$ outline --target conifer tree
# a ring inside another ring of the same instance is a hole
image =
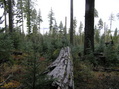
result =
[[[114,32],[114,34],[113,38],[115,43],[118,43],[119,41],[118,29],[116,28]]]
[[[9,32],[12,33],[13,31],[13,4],[14,0],[8,0],[8,4],[9,10],[8,9],[9,13]]]
[[[110,32],[112,29],[112,21],[114,21],[114,14],[111,14],[109,18],[110,22]]]
[[[73,36],[74,41],[74,45],[78,44],[77,43],[76,38],[75,34],[76,36],[76,31],[77,23],[76,16],[73,20],[73,34],[74,38]]]
[[[39,60],[40,56],[39,55],[39,38],[35,35],[33,35],[31,40],[28,41],[30,41],[30,45],[28,51],[30,54],[24,62],[25,68],[25,73],[23,81],[24,88],[27,89],[50,89],[51,85],[50,85],[52,81],[53,80],[49,80],[46,75],[42,74],[43,71],[40,71],[43,69],[39,68],[42,66],[40,66],[42,62]]]
[[[80,38],[80,44],[82,44],[82,34],[83,24],[80,20],[79,30]]]
[[[73,33],[75,36],[77,24],[76,16],[73,20]]]
[[[33,17],[32,14],[34,13],[32,13],[34,9],[34,4],[32,0],[24,0],[24,10],[25,16],[27,20],[27,24],[28,34],[31,34],[32,30],[32,25],[33,27],[32,23],[32,19]]]
[[[85,36],[84,40],[85,38],[84,45],[84,54],[88,54],[90,48],[93,52],[94,50],[94,6],[95,0],[86,0],[86,4],[85,15]]]
[[[39,31],[40,33],[40,28],[41,22],[43,22],[40,9],[39,10],[37,18],[37,23]]]
[[[98,22],[98,28],[100,31],[103,27],[103,22],[101,18],[100,18]]]
[[[49,24],[50,34],[52,34],[53,30],[53,25],[54,17],[54,13],[52,9],[52,7],[48,15],[49,20]]]
[[[54,22],[55,21],[53,28],[53,35],[57,35],[58,29],[57,22],[55,18]]]
[[[98,12],[94,7],[94,17],[97,18],[98,16]]]
[[[23,0],[17,0],[17,5],[16,18],[16,20],[17,18],[16,23],[18,26],[19,27],[21,28],[23,33],[24,33],[24,17],[23,6],[24,8]]]
[[[63,24],[61,20],[59,26],[60,32],[59,30],[60,34],[62,34],[63,30]]]
[[[73,0],[70,0],[70,44],[73,45]]]
[[[100,31],[95,25],[95,33],[94,37],[95,39],[95,43],[97,43],[98,45],[100,38]]]

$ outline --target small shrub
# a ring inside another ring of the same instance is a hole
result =
[[[104,52],[105,45],[103,41],[101,40],[99,44],[97,44],[95,48],[95,52],[100,53],[100,52]]]
[[[10,58],[11,52],[13,49],[13,42],[10,37],[9,34],[0,33],[0,61],[3,61],[11,59]]]
[[[85,62],[87,63],[83,62],[79,61],[80,60],[75,60],[74,63],[74,83],[75,81],[74,85],[75,83],[75,88],[78,89],[89,89],[89,85],[93,77],[92,67],[91,66],[89,62]]]
[[[21,44],[23,39],[22,38],[20,33],[19,32],[15,32],[11,34],[11,38],[13,42],[13,46],[16,50],[20,49],[22,45]]]
[[[73,57],[73,59],[79,59],[80,58],[78,54],[81,53],[82,56],[83,52],[83,47],[81,46],[75,46],[73,47],[72,48],[71,53]]]
[[[115,66],[119,64],[118,54],[117,53],[112,45],[109,45],[106,47],[105,48],[104,54],[106,58],[106,66]]]

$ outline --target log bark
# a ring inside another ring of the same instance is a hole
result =
[[[53,80],[52,86],[55,86],[56,88],[57,89],[74,89],[73,73],[73,63],[70,52],[70,48],[68,47],[64,47],[66,48],[62,48],[58,57],[48,68],[47,71],[47,75],[56,80],[54,82]]]

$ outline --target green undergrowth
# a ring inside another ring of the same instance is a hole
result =
[[[113,72],[99,71],[93,71],[93,65],[89,63],[91,62],[87,61],[74,60],[74,77],[75,89],[118,89],[119,85],[119,72],[114,71],[116,72],[111,71]]]

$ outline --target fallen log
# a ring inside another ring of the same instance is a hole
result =
[[[22,55],[24,53],[15,51],[11,53],[13,54],[11,55]]]
[[[108,72],[119,72],[119,69],[115,69],[107,68],[94,68],[93,71],[97,71]]]
[[[55,79],[52,84],[52,86],[56,87],[56,89],[74,89],[73,73],[73,63],[70,52],[70,48],[68,47],[64,47],[66,48],[62,48],[58,57],[47,69],[47,71],[45,71],[45,75],[46,74],[51,78]]]

